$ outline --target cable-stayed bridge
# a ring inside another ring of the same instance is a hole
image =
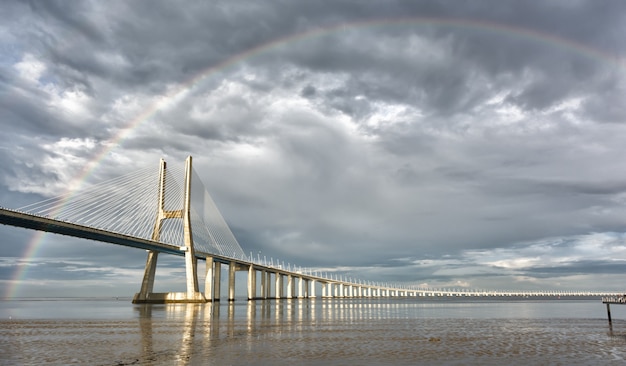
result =
[[[398,284],[379,283],[323,273],[261,258],[248,257],[239,244],[192,166],[192,157],[187,157],[185,171],[169,167],[162,159],[158,169],[147,168],[62,196],[52,198],[14,210],[0,207],[0,223],[25,228],[72,236],[147,250],[148,254],[144,275],[140,290],[133,299],[134,303],[201,302],[220,301],[222,265],[228,265],[228,300],[235,300],[235,271],[247,271],[247,299],[314,298],[321,289],[321,297],[458,296],[614,296],[618,293],[594,292],[493,291],[462,289],[430,289]],[[185,256],[186,280],[186,292],[154,293],[153,289],[159,253]],[[198,259],[205,262],[205,275],[204,291],[200,291],[198,280]]]

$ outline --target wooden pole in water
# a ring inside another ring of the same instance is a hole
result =
[[[610,324],[612,322],[610,309],[610,305],[607,301],[606,306],[607,306],[607,310],[608,320]]]

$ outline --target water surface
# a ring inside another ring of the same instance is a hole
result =
[[[481,364],[623,364],[626,357],[626,307],[612,306],[613,324],[609,326],[604,305],[598,300],[523,300],[519,301],[438,299],[397,299],[276,300],[214,304],[131,305],[130,299],[108,300],[96,299],[16,300],[0,302],[0,363],[9,365],[62,364],[107,365],[241,365],[256,364],[289,365],[386,365],[441,364],[448,365]]]

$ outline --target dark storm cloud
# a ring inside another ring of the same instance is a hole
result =
[[[34,13],[45,18],[49,17],[61,23],[61,28],[65,28],[70,32],[79,34],[84,36],[94,43],[99,44],[104,40],[100,30],[85,17],[90,10],[88,7],[83,7],[88,4],[70,4],[59,1],[34,1],[29,3]]]
[[[161,155],[174,165],[193,154],[195,167],[246,251],[356,277],[461,286],[504,285],[506,279],[528,276],[550,287],[550,275],[573,286],[592,283],[594,267],[603,267],[609,252],[623,259],[623,238],[588,233],[622,232],[626,198],[626,177],[619,157],[625,155],[624,65],[626,22],[622,1],[528,1],[332,1],[264,1],[184,2],[154,1],[69,3],[58,1],[6,2],[1,5],[5,18],[0,27],[0,144],[1,205],[62,194],[93,159],[108,150],[87,179],[94,182],[157,163]],[[140,272],[145,255],[106,245],[93,245],[48,235],[45,255],[62,257],[65,263],[88,263],[76,270],[94,273],[114,262]],[[539,270],[535,260],[545,238],[567,238],[578,245],[560,247],[550,258],[552,266]],[[558,261],[589,245],[587,261]],[[7,237],[20,242],[23,233],[9,230]],[[588,277],[578,283],[566,278],[577,274]],[[480,251],[491,260],[487,263],[471,251]],[[520,287],[534,286],[531,280],[521,280]],[[1,256],[20,256],[12,249]],[[84,258],[101,257],[101,264]]]

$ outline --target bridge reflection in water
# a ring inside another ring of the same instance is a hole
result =
[[[140,344],[128,348],[131,361],[163,364],[174,361],[179,364],[251,364],[269,360],[283,364],[288,360],[329,361],[330,353],[343,359],[368,355],[379,360],[388,356],[400,362],[404,356],[398,354],[384,356],[367,347],[374,347],[384,353],[394,350],[407,353],[406,357],[418,355],[431,357],[423,347],[435,347],[434,343],[454,340],[461,344],[478,342],[484,347],[483,343],[508,334],[546,327],[570,327],[572,342],[586,332],[579,333],[580,321],[584,327],[606,327],[601,320],[602,311],[596,314],[598,300],[520,300],[462,300],[369,299],[261,300],[223,304],[139,304],[134,306],[140,323]],[[624,340],[624,332],[610,328],[608,336]],[[580,319],[561,319],[563,314],[580,314]],[[553,335],[542,333],[533,337]]]
[[[394,314],[401,316],[410,307],[414,307],[415,303],[391,303],[349,299],[343,300],[331,299],[309,300],[286,299],[282,300],[261,300],[238,303],[231,302],[226,305],[217,303],[193,304],[141,304],[135,305],[140,325],[141,339],[141,358],[138,362],[157,362],[174,361],[180,364],[197,364],[211,357],[211,350],[220,350],[214,355],[223,360],[225,353],[244,365],[254,359],[238,359],[237,355],[248,357],[269,341],[280,339],[288,345],[289,352],[308,353],[305,344],[297,341],[312,335],[316,324],[336,324],[338,330],[346,326],[345,322],[382,319],[387,319]],[[431,306],[434,304],[423,304],[419,306]]]

